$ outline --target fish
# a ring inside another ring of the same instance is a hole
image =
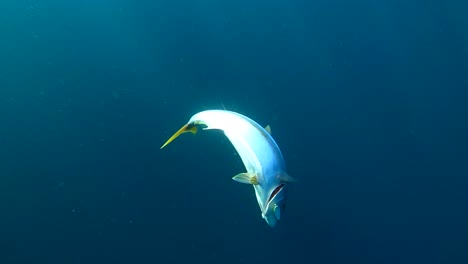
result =
[[[246,171],[235,175],[232,179],[237,182],[252,185],[254,189],[257,201],[260,208],[262,217],[270,227],[275,227],[280,220],[286,204],[286,185],[292,182],[296,182],[296,179],[288,175],[284,159],[279,147],[271,135],[271,130],[270,126],[263,127],[253,120],[248,117],[233,111],[225,110],[207,110],[194,114],[188,122],[167,140],[160,148],[164,148],[183,133],[190,133],[195,134],[200,130],[221,130],[232,144],[240,157],[245,167]]]

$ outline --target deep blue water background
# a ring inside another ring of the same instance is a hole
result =
[[[468,5],[462,1],[398,0],[394,1],[346,0],[196,1],[183,0],[161,1],[99,0],[64,1],[54,0],[5,0],[0,3],[0,263],[402,263],[468,263],[468,161],[467,157]],[[162,151],[160,145],[197,111],[224,107],[248,115],[263,125],[270,124],[287,162],[289,173],[301,181],[291,186],[288,207],[279,226],[272,230],[262,219],[251,187],[233,182],[230,178],[244,169],[231,144],[219,133],[209,131],[196,136],[184,135]]]

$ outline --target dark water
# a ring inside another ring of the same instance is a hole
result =
[[[2,0],[0,8],[0,263],[436,263],[468,263],[468,161],[467,157],[468,7],[463,1],[363,0],[181,1],[82,0],[78,1]],[[210,132],[195,136],[185,135],[163,150],[158,150],[162,143],[197,111],[223,107],[248,115],[263,125],[270,124],[285,157],[290,174],[301,180],[290,187],[289,203],[280,225],[273,230],[263,221],[251,187],[233,182],[230,177],[245,170],[231,145],[220,133]]]

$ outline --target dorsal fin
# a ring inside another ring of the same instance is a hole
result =
[[[266,125],[264,129],[271,135],[272,133],[270,125],[267,125],[267,127]]]

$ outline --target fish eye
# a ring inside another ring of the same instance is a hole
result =
[[[281,216],[282,210],[279,206],[275,204],[274,207],[273,211],[274,217],[275,217],[277,221],[279,221]]]

